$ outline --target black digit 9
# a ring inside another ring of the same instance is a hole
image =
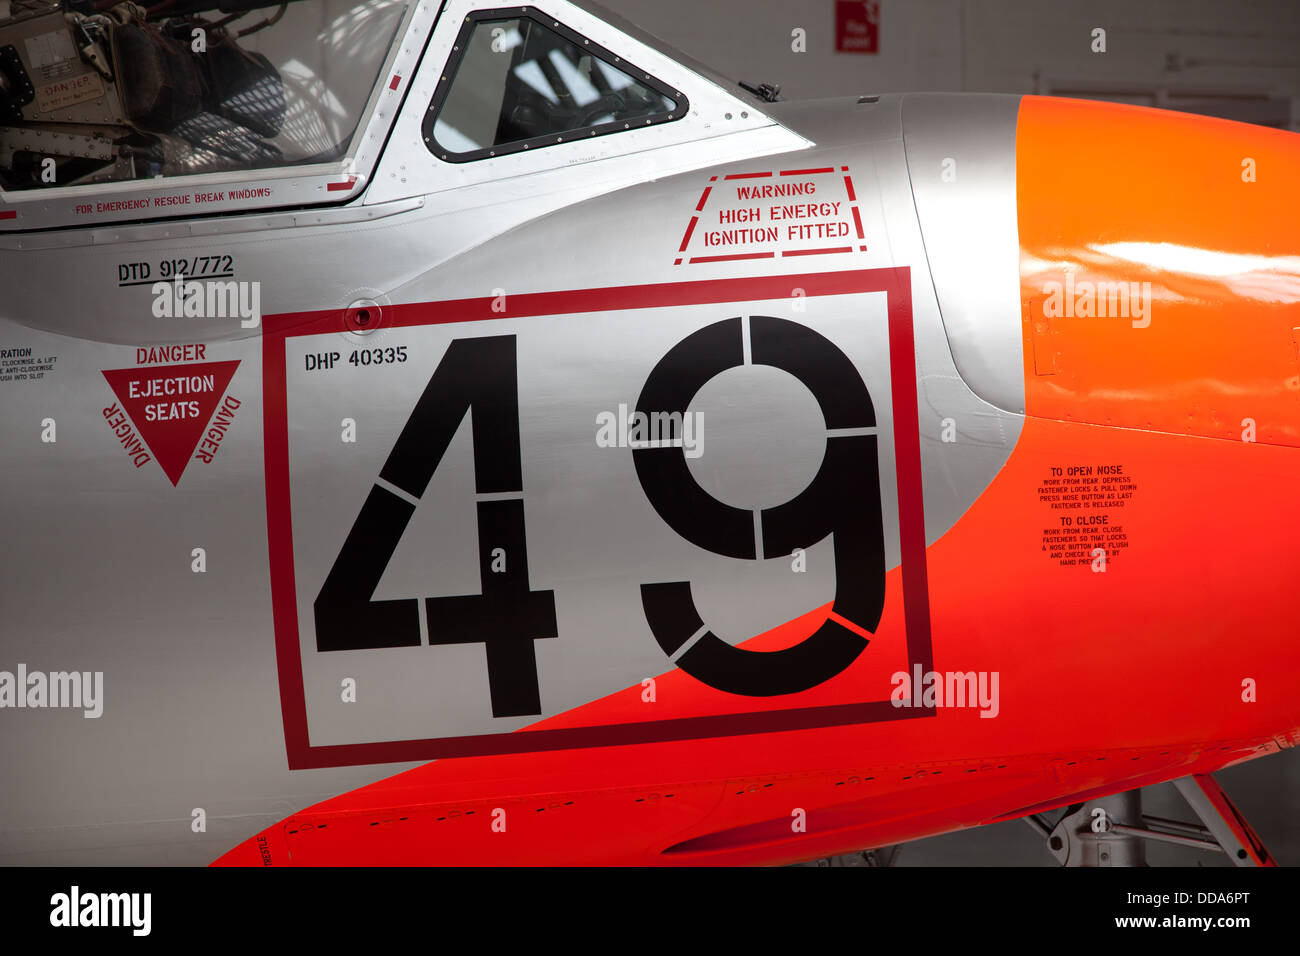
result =
[[[784,370],[799,379],[816,397],[828,430],[853,430],[852,434],[829,434],[821,467],[809,486],[788,502],[761,512],[761,556],[755,540],[752,513],[718,501],[695,481],[680,447],[637,448],[632,452],[639,480],[654,510],[683,538],[712,553],[735,559],[786,558],[797,548],[806,549],[832,535],[836,576],[835,615],[871,633],[878,625],[885,600],[885,560],[875,412],[868,390],[850,359],[823,335],[803,325],[776,317],[752,316],[749,323],[752,362]],[[795,646],[779,651],[753,651],[732,646],[708,630],[677,661],[677,665],[695,678],[722,691],[746,696],[772,696],[805,691],[844,671],[860,654],[869,640],[830,617],[813,634]],[[666,353],[649,375],[636,406],[639,414],[678,413],[684,416],[697,391],[718,373],[744,364],[743,320],[734,318],[714,323],[686,337]],[[689,581],[642,584],[642,606],[655,639],[670,657],[705,626],[697,612]]]

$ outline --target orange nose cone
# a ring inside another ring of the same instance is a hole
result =
[[[1156,109],[1027,96],[1022,103],[1017,136],[1017,170],[1028,415],[1223,439],[1298,446],[1300,437],[1300,135]]]
[[[1056,621],[1062,640],[1075,633],[1063,608],[1086,608],[1088,646],[1115,667],[1107,687],[1081,691],[1121,706],[1130,730],[1140,722],[1202,742],[1293,734],[1300,725],[1300,655],[1293,597],[1300,566],[1293,530],[1300,522],[1300,218],[1300,136],[1226,121],[1127,106],[1032,97],[1023,99],[1017,128],[1017,184],[1026,413],[1020,456],[1030,463],[1024,479],[1043,492],[1059,492],[1041,527],[1062,527],[1108,550],[1106,573],[1053,577],[1028,554],[1024,576],[1061,599],[1039,616]],[[1084,521],[1104,523],[1105,532],[1076,530]]]

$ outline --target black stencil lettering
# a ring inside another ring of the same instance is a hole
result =
[[[682,537],[711,552],[735,558],[755,559],[752,513],[723,503],[709,494],[693,479],[681,448],[634,449],[633,460],[643,489],[659,516]],[[637,413],[674,412],[684,414],[698,390],[715,375],[743,364],[742,326],[739,317],[712,324],[686,337],[665,354],[649,375],[637,404]]]
[[[385,489],[375,485],[370,491],[321,589],[314,605],[317,646],[319,651],[331,651],[410,646],[421,644],[417,599],[370,601],[414,510],[414,506]]]
[[[477,506],[481,595],[425,598],[430,644],[483,643],[486,647],[493,717],[521,716],[541,713],[534,640],[558,637],[554,592],[529,590],[523,502],[518,500],[480,502]],[[492,572],[492,551],[501,547],[506,555],[506,572]]]
[[[511,335],[454,340],[430,378],[379,474],[381,478],[418,499],[425,492],[465,415],[471,413],[476,488],[480,494],[518,492],[522,488],[515,336]],[[499,717],[541,714],[534,640],[558,637],[553,592],[529,590],[524,501],[515,499],[477,503],[481,595],[425,598],[431,645],[484,642],[493,715]],[[417,598],[376,602],[371,599],[415,509],[414,505],[376,483],[358,515],[313,605],[319,652],[418,646],[420,642]],[[491,572],[493,550],[505,551],[505,572]]]
[[[795,548],[809,548],[832,534],[837,583],[833,612],[863,630],[874,633],[884,607],[885,563],[877,439],[874,435],[828,437],[826,453],[816,478],[796,498],[762,512],[763,559],[788,558]],[[868,639],[830,618],[809,637],[786,650],[766,652],[734,647],[708,631],[676,661],[679,667],[700,681],[725,692],[751,696],[772,696],[805,691],[844,671],[868,645]],[[876,422],[874,407],[864,382],[847,356],[824,336],[793,321],[756,315],[750,321],[752,361],[780,368],[799,378],[817,398],[828,428],[872,427]],[[681,448],[634,450],[637,472],[645,494],[662,518],[683,538],[718,555],[739,559],[755,559],[752,515],[716,500],[694,481]],[[691,334],[667,353],[650,374],[637,406],[639,412],[685,411],[698,390],[714,375],[743,362],[740,319],[728,319]],[[704,625],[695,606],[689,581],[642,585],[642,604],[651,631],[666,654],[674,654]]]
[[[472,406],[476,489],[480,494],[520,490],[521,476],[515,336],[496,336],[452,341],[402,431],[380,473],[380,477],[417,498],[422,496],[466,413]]]

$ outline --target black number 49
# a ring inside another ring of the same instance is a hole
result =
[[[362,507],[313,605],[319,652],[416,646],[421,645],[418,599],[375,601],[371,598],[417,506],[462,421],[471,408],[476,491],[494,498],[476,502],[481,594],[424,598],[430,644],[484,643],[493,717],[541,714],[534,641],[558,637],[554,592],[530,590],[522,483],[515,336],[510,335],[454,340],[432,375]],[[752,362],[776,366],[798,377],[818,399],[828,428],[855,432],[828,437],[825,459],[811,485],[792,500],[762,513],[762,553],[754,544],[752,514],[719,502],[693,481],[680,448],[635,449],[633,453],[640,484],[659,516],[683,538],[708,551],[740,561],[787,557],[795,547],[807,548],[833,534],[837,586],[835,615],[873,633],[883,610],[885,570],[877,448],[874,411],[866,386],[847,356],[818,332],[784,319],[756,316],[750,320]],[[769,653],[733,647],[707,631],[676,663],[687,673],[718,690],[748,697],[798,693],[840,674],[865,649],[868,639],[830,618],[817,631],[793,647]],[[684,338],[663,357],[648,378],[637,407],[644,412],[685,412],[697,390],[714,375],[742,363],[742,323],[738,317],[715,323]],[[649,628],[666,654],[673,655],[704,626],[694,606],[689,581],[642,584],[642,601]]]

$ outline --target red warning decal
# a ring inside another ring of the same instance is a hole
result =
[[[862,218],[848,166],[733,173],[709,178],[684,232],[674,265],[848,253],[867,250]]]
[[[178,483],[238,365],[238,360],[106,370],[103,374],[120,403],[104,409],[105,418],[118,434],[137,468],[148,462],[148,455],[140,455],[139,441],[129,434],[123,435],[121,429],[126,416],[139,432],[140,439],[156,459],[173,485]],[[238,400],[229,397],[223,409],[229,419],[238,407]]]

